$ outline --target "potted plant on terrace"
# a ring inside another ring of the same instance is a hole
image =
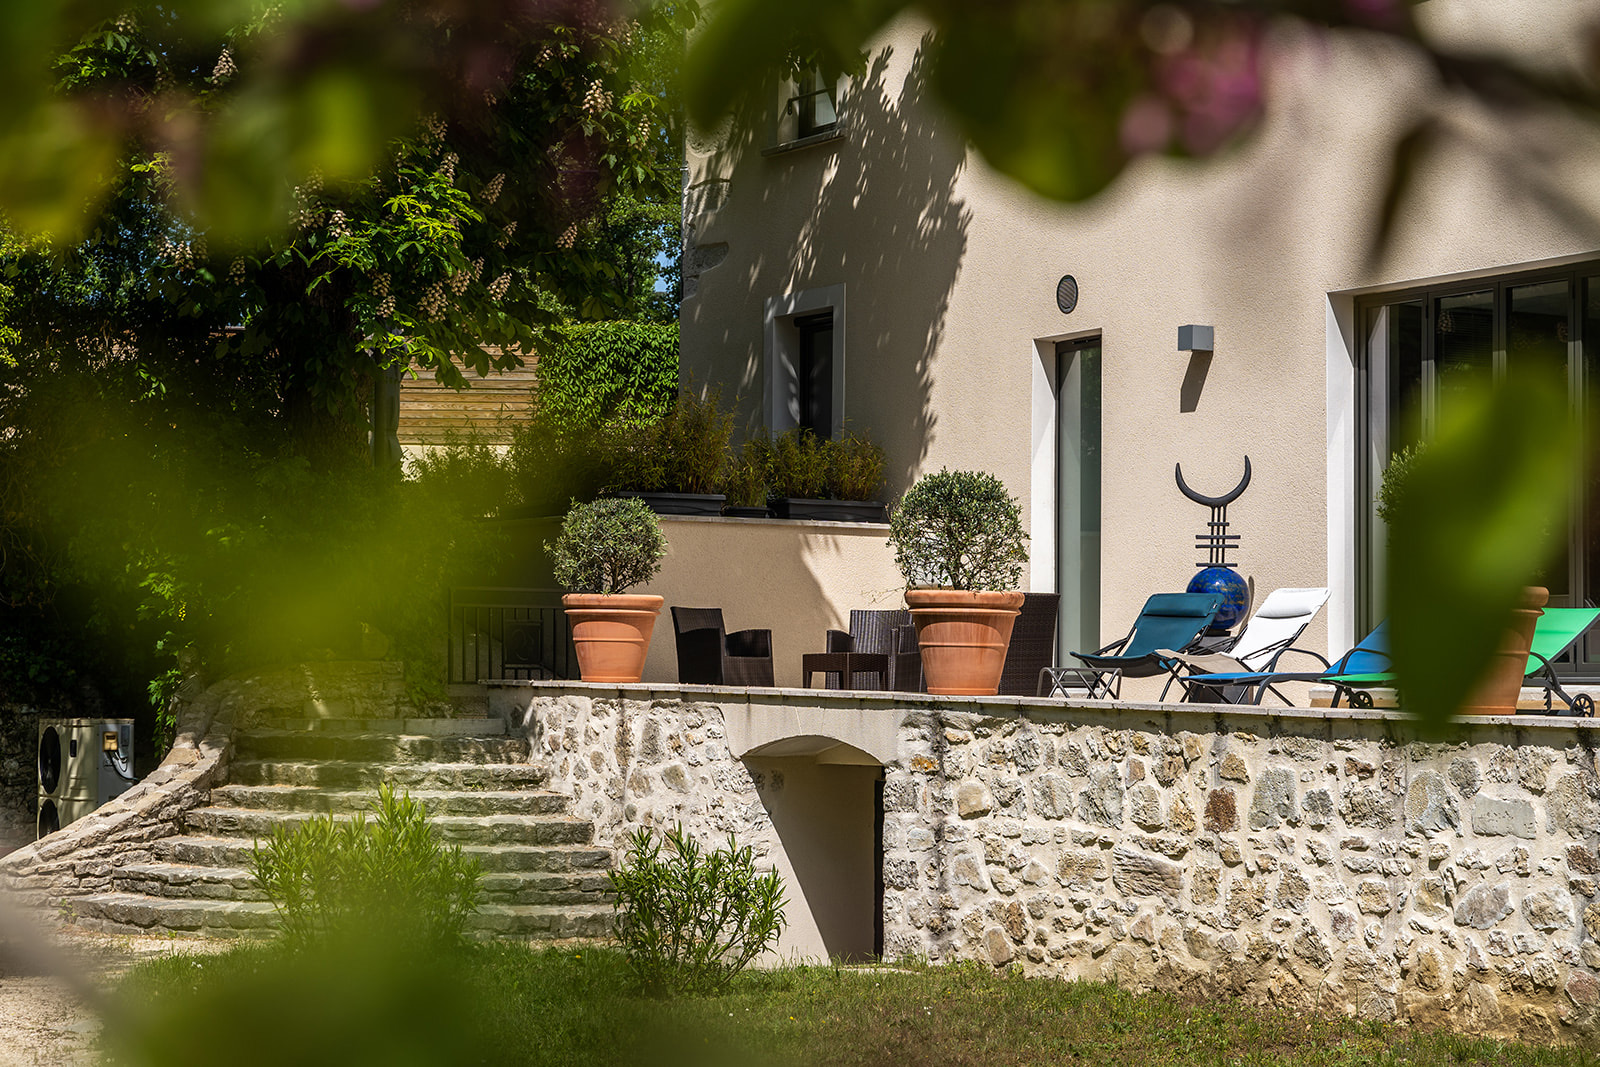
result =
[[[822,440],[805,428],[785,432],[765,447],[774,499],[773,510],[778,518],[830,521],[886,522],[885,504],[874,499],[884,486],[885,460],[883,450],[862,434],[851,432],[838,441]]]
[[[658,514],[719,515],[726,497],[718,490],[729,462],[729,446],[734,420],[733,412],[722,409],[716,392],[701,398],[686,389],[680,393],[674,406],[658,420],[614,423],[605,434],[604,452],[608,453],[611,475],[607,491],[618,497],[639,497]]]
[[[889,541],[894,545],[896,562],[907,583],[905,598],[916,627],[928,693],[950,695],[993,695],[997,692],[1013,626],[1024,598],[1018,589],[1027,555],[1018,506],[999,479],[988,473],[944,470],[920,478],[891,511]]]
[[[667,545],[655,513],[642,501],[632,498],[603,498],[571,507],[554,542],[545,542],[558,583],[571,591],[561,598],[571,627],[583,682],[638,683],[654,626],[663,603],[661,595],[627,594],[626,589],[650,581],[658,572]]]

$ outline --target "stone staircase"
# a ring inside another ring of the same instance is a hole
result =
[[[609,850],[592,846],[593,825],[568,813],[570,798],[545,790],[545,769],[528,763],[528,742],[507,736],[499,719],[273,720],[237,734],[227,783],[212,790],[209,804],[187,812],[181,834],[151,842],[147,861],[123,864],[114,871],[108,891],[71,897],[60,906],[66,918],[83,927],[111,932],[216,936],[261,935],[270,931],[275,914],[249,873],[252,846],[279,826],[294,825],[329,812],[338,820],[371,809],[379,785],[386,782],[426,804],[430,821],[444,842],[458,845],[483,866],[482,904],[471,926],[481,936],[538,939],[605,936],[610,925]]]

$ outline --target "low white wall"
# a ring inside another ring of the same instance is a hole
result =
[[[802,654],[825,651],[825,630],[846,628],[850,610],[904,608],[902,578],[895,567],[885,525],[664,516],[661,522],[670,547],[659,576],[639,591],[661,595],[667,600],[644,669],[643,682],[674,682],[678,679],[670,606],[721,607],[727,631],[766,627],[773,631],[775,682],[780,687],[800,687]]]

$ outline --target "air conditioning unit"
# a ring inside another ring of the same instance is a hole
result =
[[[38,749],[39,795],[37,826],[39,838],[72,823],[128,789],[133,783],[133,719],[45,719],[40,721]]]

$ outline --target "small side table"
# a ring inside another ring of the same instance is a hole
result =
[[[812,674],[819,672],[826,674],[838,673],[841,680],[840,689],[850,690],[853,674],[877,674],[879,691],[887,687],[888,655],[876,653],[829,652],[803,655],[803,683],[806,688],[812,688]]]

